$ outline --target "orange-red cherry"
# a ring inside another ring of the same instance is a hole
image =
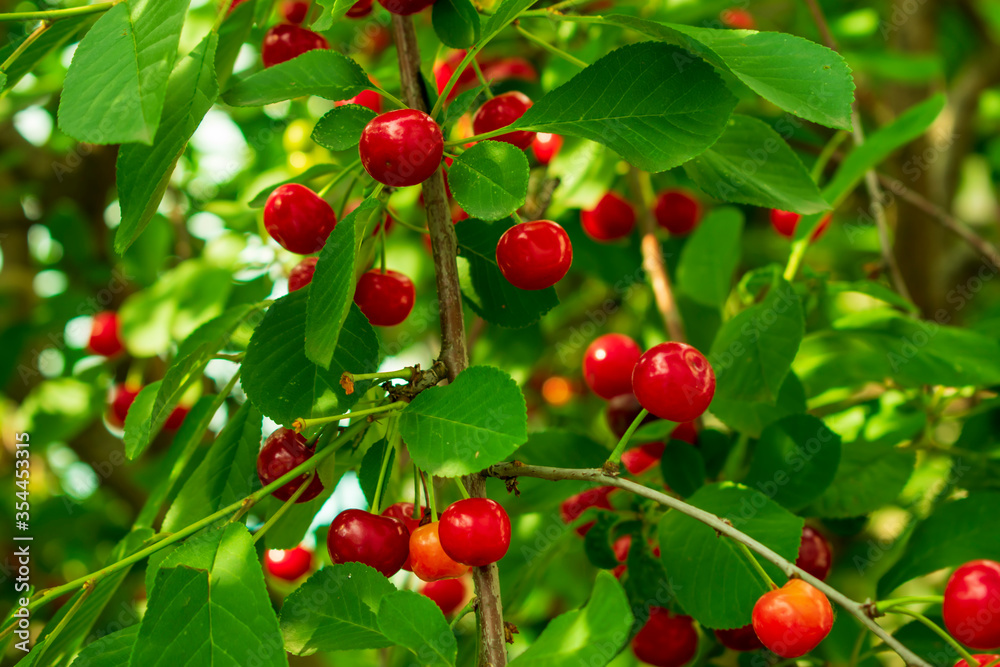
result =
[[[88,345],[89,350],[96,354],[108,357],[112,357],[120,353],[124,348],[120,333],[121,329],[120,320],[116,312],[106,311],[95,314],[92,319],[91,330]]]
[[[701,204],[688,191],[681,189],[672,189],[661,192],[656,199],[654,210],[654,214],[659,225],[669,231],[671,235],[683,236],[691,233],[698,225],[702,216]]]
[[[267,486],[303,463],[314,455],[314,449],[309,446],[305,438],[291,429],[279,428],[269,435],[257,457],[257,472],[262,485]],[[304,473],[273,491],[272,496],[286,502],[308,478],[308,474]],[[303,503],[313,499],[321,493],[324,487],[318,475],[314,474],[307,488],[299,497],[296,502]]]
[[[416,528],[411,533],[409,543],[409,556],[413,573],[423,581],[429,582],[458,577],[462,576],[470,571],[470,566],[456,562],[442,549],[439,534],[439,522],[432,522]]]
[[[662,607],[651,607],[649,618],[633,639],[631,645],[633,652],[638,659],[656,667],[680,667],[690,661],[697,651],[698,637],[691,617],[675,614]]]
[[[441,545],[446,554],[459,563],[476,567],[484,566],[499,560],[505,555],[509,547],[511,536],[511,526],[509,518],[503,507],[489,498],[470,498],[455,502],[446,509],[440,517],[439,535]]]
[[[271,575],[287,581],[296,581],[310,571],[312,567],[313,555],[311,551],[303,547],[299,546],[288,550],[268,550],[265,555],[265,566]]]
[[[613,192],[607,192],[593,209],[581,211],[581,224],[584,231],[589,237],[598,242],[612,241],[627,237],[635,227],[636,215],[632,205],[620,196]]]
[[[657,345],[645,352],[635,365],[632,378],[633,391],[640,404],[651,413],[663,419],[679,423],[693,420],[703,414],[710,404],[715,391],[715,374],[708,360],[695,348],[686,344],[671,341]]]
[[[561,226],[549,219],[516,224],[503,233],[497,245],[496,256],[499,269],[508,282],[522,290],[540,290],[553,286],[565,276],[572,263],[573,253],[569,236]]]
[[[273,26],[265,34],[261,51],[263,63],[266,68],[291,60],[311,50],[318,49],[329,49],[329,44],[325,38],[319,34],[295,24],[284,23]]]
[[[766,648],[783,658],[790,659],[802,656],[814,649],[829,633],[833,624],[833,609],[827,597],[815,587],[800,579],[792,579],[781,588],[764,594],[755,604],[752,615],[752,625],[757,636]]]
[[[285,249],[298,254],[311,254],[320,251],[337,223],[336,216],[331,206],[314,192],[304,185],[292,183],[283,185],[275,189],[268,198],[264,208],[264,225],[269,234]]]
[[[354,301],[374,326],[395,326],[403,322],[412,311],[415,300],[415,288],[411,280],[400,272],[388,270],[384,273],[377,269],[372,269],[362,275],[357,284],[354,297]]]
[[[617,333],[601,335],[591,343],[585,351],[582,366],[584,379],[588,387],[600,397],[609,400],[617,396],[632,393],[632,379],[633,371],[642,354],[642,349],[633,339],[626,335]]]
[[[439,166],[443,155],[444,141],[440,127],[427,113],[413,109],[400,109],[384,113],[371,120],[363,130],[359,144],[359,153],[363,166],[372,178],[388,186],[399,187],[417,185],[431,176]]]
[[[388,578],[400,570],[409,553],[409,531],[402,522],[394,518],[377,515],[359,509],[349,509],[338,514],[331,525],[327,537],[327,545],[331,560],[335,565],[350,562],[359,562],[374,568]]]
[[[532,105],[531,99],[522,93],[515,91],[511,91],[497,96],[485,102],[478,110],[473,118],[473,130],[476,135],[482,134],[503,128],[518,120]],[[494,137],[493,140],[507,143],[515,146],[523,150],[528,148],[532,143],[535,137],[535,132],[517,130]]]

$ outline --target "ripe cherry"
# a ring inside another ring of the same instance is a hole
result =
[[[511,91],[494,97],[483,104],[473,117],[473,130],[476,135],[494,131],[510,125],[521,117],[532,105],[532,100],[522,93],[515,91]],[[528,148],[532,143],[535,137],[535,132],[517,130],[494,137],[494,141],[506,142],[523,150]]]
[[[289,550],[268,550],[265,555],[265,565],[268,572],[275,577],[288,581],[296,581],[311,570],[313,555],[311,551],[303,547],[299,546]]]
[[[643,408],[630,390],[628,393],[613,397],[607,403],[606,420],[611,431],[619,438],[623,437],[628,428],[639,414]],[[654,415],[648,415],[642,421],[641,426],[657,420]]]
[[[548,133],[537,133],[531,145],[533,153],[540,164],[544,165],[548,165],[560,151],[564,141],[561,135]]]
[[[616,559],[620,564],[613,568],[612,573],[616,579],[620,579],[622,575],[626,571],[627,567],[626,563],[631,544],[632,539],[631,535],[626,534],[616,539],[612,545],[612,549]]]
[[[374,179],[386,185],[397,187],[417,185],[431,176],[441,163],[444,145],[440,127],[427,113],[413,109],[399,109],[382,114],[371,120],[363,130],[359,144],[359,153],[364,168]]]
[[[560,514],[564,523],[570,524],[591,507],[602,509],[612,510],[613,508],[609,500],[609,495],[617,488],[612,486],[603,486],[587,490],[569,497],[560,504]],[[576,528],[576,532],[583,537],[596,522],[588,522]]]
[[[757,650],[765,648],[757,636],[753,628],[752,623],[739,628],[726,630],[715,630],[715,636],[722,645],[730,649],[743,652]]]
[[[503,507],[489,498],[469,498],[452,503],[441,515],[439,530],[440,543],[446,554],[457,562],[477,567],[484,566],[499,560],[505,555],[509,547],[511,536],[511,526],[509,518]]]
[[[588,387],[601,398],[610,399],[623,394],[631,393],[633,369],[642,355],[641,347],[631,338],[623,334],[612,333],[600,336],[589,345],[585,352],[582,365],[584,379]]]
[[[286,0],[282,5],[282,14],[287,22],[293,24],[302,24],[306,19],[311,3],[306,0]]]
[[[673,235],[682,236],[691,233],[698,225],[702,216],[702,209],[700,203],[688,191],[681,189],[672,189],[661,192],[656,199],[654,213],[659,225],[667,230]]]
[[[95,314],[92,319],[91,330],[88,345],[89,350],[96,354],[108,357],[113,357],[122,351],[124,347],[120,337],[120,320],[116,312],[106,311]]]
[[[307,257],[302,260],[291,270],[288,280],[288,286],[289,292],[294,292],[310,284],[313,278],[318,257]]]
[[[268,436],[257,458],[257,474],[263,486],[268,485],[312,457],[315,452],[308,444],[305,438],[291,429],[279,428]],[[303,474],[273,491],[272,495],[279,500],[288,501],[309,475]],[[318,476],[314,474],[308,488],[297,498],[297,503],[303,503],[313,499],[322,492],[324,487]]]
[[[670,438],[683,441],[696,446],[698,442],[698,433],[694,422],[684,422],[677,425],[670,434]]]
[[[337,223],[336,216],[331,206],[306,186],[293,183],[280,186],[271,193],[265,205],[263,217],[266,230],[285,249],[298,254],[311,254],[320,251]]]
[[[395,518],[403,523],[407,528],[411,535],[419,526],[421,520],[426,513],[426,508],[421,505],[418,518],[413,518],[413,511],[414,507],[413,503],[405,502],[401,502],[388,506],[381,512],[381,516]],[[401,569],[408,571],[412,571],[412,565],[409,553]]]
[[[653,442],[649,443],[645,443],[637,447],[631,448],[622,453],[621,460],[622,463],[630,474],[639,475],[657,465],[660,461],[664,453],[666,444],[663,442]]]
[[[111,408],[107,415],[108,421],[113,424],[119,427],[123,426],[129,409],[140,391],[142,386],[133,386],[119,385],[114,388]]]
[[[636,220],[636,214],[631,204],[614,192],[607,192],[593,209],[581,211],[581,224],[584,231],[593,240],[601,242],[617,240],[628,236],[634,228]]]
[[[793,578],[781,588],[767,592],[758,599],[752,612],[752,624],[756,634],[765,647],[783,658],[797,658],[811,651],[828,635],[833,624],[833,611],[830,603],[824,594],[803,580]]]
[[[1000,659],[1000,655],[994,654],[973,654],[972,656],[975,662],[978,663],[978,667],[983,667],[999,659]],[[954,667],[969,667],[967,660],[962,659],[955,663]]]
[[[679,667],[690,661],[697,651],[698,637],[691,617],[674,614],[662,607],[651,607],[649,618],[633,639],[631,644],[633,652],[638,659],[656,667]]]
[[[372,4],[373,0],[359,0],[352,5],[352,7],[346,12],[346,16],[350,18],[360,18],[369,15],[372,10]]]
[[[409,550],[413,573],[422,580],[428,582],[451,578],[456,578],[462,576],[470,571],[470,567],[455,561],[442,549],[439,536],[439,522],[431,522],[417,528],[411,532],[409,543]]]
[[[756,29],[756,23],[752,14],[748,11],[742,8],[736,7],[720,12],[720,18],[726,27],[734,29],[739,29],[752,30]]]
[[[411,280],[403,274],[389,269],[384,273],[377,269],[372,269],[362,275],[357,284],[354,297],[354,301],[374,326],[394,326],[403,322],[412,311],[415,299],[415,289]]]
[[[433,70],[438,93],[441,94],[458,66],[467,54],[467,50],[458,50],[452,52],[444,59],[435,63]],[[448,97],[448,102],[469,87],[476,81],[477,77],[474,69],[470,66],[464,69]]]
[[[366,89],[350,99],[338,101],[334,102],[334,106],[338,107],[350,104],[359,105],[367,108],[377,114],[381,114],[382,104],[382,98],[380,94],[375,91],[370,89]]]
[[[419,588],[420,593],[434,601],[446,616],[458,611],[468,595],[467,585],[463,579],[445,579],[425,583]]]
[[[776,209],[772,209],[770,213],[770,221],[773,227],[778,234],[789,239],[793,238],[798,224],[802,217],[800,214]],[[816,227],[810,236],[810,242],[814,242],[820,238],[826,231],[832,219],[832,214],[827,214]]]
[[[383,7],[391,13],[399,15],[410,15],[418,12],[434,4],[435,0],[378,0]]]
[[[409,553],[409,531],[403,523],[395,518],[376,515],[362,510],[350,509],[342,512],[336,517],[330,527],[327,537],[327,545],[331,560],[335,564],[358,562],[371,566],[388,578],[400,570]]]
[[[832,564],[832,553],[830,545],[823,535],[810,526],[806,525],[803,530],[798,557],[795,564],[818,579],[825,580],[830,571]]]
[[[550,220],[539,220],[516,224],[504,232],[497,245],[496,256],[499,269],[508,282],[522,290],[540,290],[553,286],[566,275],[572,263],[572,246],[568,235],[560,225]]]
[[[263,63],[266,68],[291,60],[311,50],[318,49],[329,49],[329,42],[321,35],[298,25],[286,23],[275,25],[267,31],[264,38],[261,51]]]
[[[175,431],[179,429],[189,412],[189,408],[187,407],[178,405],[170,413],[164,423],[164,427],[166,430]]]
[[[634,394],[643,407],[660,418],[679,423],[696,419],[708,408],[715,391],[715,374],[707,359],[695,348],[684,343],[666,342],[653,347],[644,353],[636,364],[632,379]]]
[[[964,644],[976,649],[988,649],[1000,647],[1000,593],[1000,563],[990,560],[976,560],[964,564],[955,570],[949,579],[944,592],[943,619],[949,633]]]
[[[482,68],[485,78],[494,84],[511,79],[517,79],[532,82],[538,81],[538,73],[534,66],[525,59],[517,57],[505,57],[482,62]]]

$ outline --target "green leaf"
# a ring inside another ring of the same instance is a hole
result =
[[[546,313],[560,303],[553,287],[540,290],[522,290],[513,286],[501,273],[496,261],[496,246],[502,234],[516,223],[511,217],[492,223],[471,218],[460,222],[455,226],[459,249],[459,257],[467,261],[468,274],[462,281],[462,291],[465,299],[476,313],[490,323],[505,327],[520,328],[536,322]]]
[[[433,27],[440,41],[447,46],[458,49],[464,49],[469,47],[479,40],[481,32],[481,25],[479,15],[475,8],[469,0],[436,0],[432,10],[432,19]]]
[[[770,425],[764,429],[754,451],[750,470],[743,482],[746,486],[760,490],[772,500],[792,511],[798,511],[822,495],[834,480],[841,455],[840,437],[832,431],[818,418],[804,414],[787,417]]]
[[[167,82],[162,121],[148,145],[127,145],[120,148],[117,162],[118,188],[122,219],[115,235],[115,251],[122,255],[143,231],[156,212],[177,162],[189,140],[205,115],[215,102],[219,91],[214,66],[218,35],[211,32],[178,66]],[[61,122],[65,112],[61,104]],[[112,11],[125,5],[117,5]]]
[[[318,164],[310,167],[296,176],[267,187],[259,192],[249,201],[247,205],[252,208],[259,208],[264,206],[268,198],[273,191],[282,185],[293,183],[305,184],[312,180],[340,171],[344,168],[340,165],[330,164]]]
[[[316,143],[333,151],[341,151],[356,147],[359,143],[362,132],[366,126],[376,115],[371,109],[357,104],[348,104],[336,107],[323,115],[317,123],[311,136]]]
[[[371,82],[360,66],[354,61],[338,52],[326,49],[314,49],[288,61],[269,67],[236,82],[223,94],[223,101],[233,106],[260,106],[308,95],[313,95],[330,100],[342,100],[351,98],[371,86]]]
[[[547,667],[576,667],[582,665],[606,665],[627,642],[633,618],[625,592],[609,572],[599,572],[589,601],[580,609],[564,613],[552,620],[529,648],[510,663],[511,667],[530,667],[535,665]]]
[[[833,482],[817,500],[807,510],[810,515],[819,517],[846,518],[863,515],[894,501],[901,492],[912,474],[915,464],[915,453],[898,450],[895,446],[861,442],[842,445],[840,462]]]
[[[400,412],[399,427],[415,463],[429,474],[445,477],[454,477],[473,473],[503,460],[527,440],[526,404],[517,383],[503,371],[489,366],[473,366],[464,371],[450,385],[426,389]]]
[[[92,22],[92,17],[84,15],[77,17],[67,17],[50,24],[47,30],[38,38],[12,63],[8,66],[5,72],[0,73],[0,93],[15,86],[25,75],[33,70],[50,53],[78,35],[82,29]],[[8,43],[0,51],[0,62],[6,62],[22,41],[8,38]]]
[[[807,408],[805,391],[800,381],[794,372],[788,372],[780,388],[775,405],[769,403],[737,400],[729,400],[716,397],[711,404],[712,414],[734,430],[755,438],[759,438],[765,426],[790,415],[806,413]]]
[[[604,17],[603,22],[624,27],[684,48],[697,55],[723,72],[731,74],[760,96],[794,115],[829,127],[850,130],[854,83],[850,70],[843,58],[832,50],[797,36],[783,33],[701,28],[677,24],[667,24],[621,15]],[[794,120],[784,121],[788,133],[801,124]]]
[[[368,449],[363,458],[358,471],[358,482],[370,506],[374,506],[374,500],[382,467],[382,463],[388,449],[388,455],[389,459],[386,465],[387,472],[392,470],[393,462],[395,458],[395,448],[389,449],[389,442],[386,438],[382,438]],[[383,494],[388,484],[390,475],[388,473],[383,480],[382,488]]]
[[[734,272],[739,262],[741,251],[741,239],[744,223],[742,214],[738,209],[726,207],[713,210],[694,231],[683,248],[677,270],[678,289],[700,304],[718,308],[723,306],[731,290]]]
[[[520,13],[526,10],[534,4],[536,0],[502,0],[497,7],[494,8],[493,13],[488,19],[482,30],[482,36],[479,42],[484,44],[490,41],[512,22],[517,18]]]
[[[377,200],[369,198],[364,200],[361,205],[337,224],[321,251],[308,292],[305,339],[305,355],[321,368],[328,369],[333,361],[342,329],[350,313],[356,284],[355,271],[359,239],[365,238],[365,232],[374,212],[382,212]]]
[[[714,529],[672,509],[661,519],[659,527],[659,543],[663,546],[661,558],[665,569],[673,580],[685,584],[676,588],[677,599],[685,611],[704,626],[719,629],[730,629],[744,626],[750,622],[754,603],[769,589],[736,543],[730,539],[718,536]],[[767,498],[763,493],[732,483],[706,485],[687,500],[693,505],[727,519],[738,529],[764,544],[789,561],[797,558],[804,522]],[[760,561],[773,579],[780,579],[780,571],[768,562]]]
[[[704,485],[707,476],[705,462],[700,451],[689,443],[679,440],[670,440],[666,445],[660,461],[660,468],[665,483],[674,491],[684,497],[689,497]]]
[[[306,418],[336,414],[346,411],[362,397],[370,385],[369,381],[356,383],[354,394],[346,395],[338,382],[343,372],[364,373],[374,372],[378,367],[379,346],[374,330],[357,307],[352,305],[340,334],[339,342],[328,370],[311,362],[305,352],[308,289],[302,289],[281,298],[270,307],[248,344],[243,366],[242,386],[247,395],[264,415],[289,428],[297,417]]]
[[[717,377],[716,399],[775,403],[781,387],[795,357],[804,332],[804,318],[800,302],[791,285],[776,275],[771,288],[763,301],[743,311],[724,324],[713,343],[709,358]]]
[[[986,558],[995,558],[1000,551],[1000,513],[996,512],[1000,504],[1000,492],[982,492],[944,504],[915,528],[901,557],[879,582],[879,597],[889,593],[907,581],[941,569],[960,565],[971,560]],[[952,474],[958,476],[971,468],[960,461]]]
[[[894,637],[909,649],[932,665],[953,665],[961,658],[950,643],[919,621],[913,620],[892,633]],[[942,616],[937,613],[924,613],[939,628],[945,627]],[[881,650],[888,651],[892,649],[883,646]],[[984,662],[980,664],[988,664]]]
[[[256,472],[256,459],[261,445],[262,415],[247,400],[217,436],[207,456],[187,480],[168,511],[163,523],[163,531],[174,532],[208,516],[221,508],[249,495],[259,487],[259,479]]]
[[[59,107],[59,127],[67,134],[80,141],[98,144],[139,142],[151,144],[160,124],[170,75],[176,60],[180,35],[189,0],[131,0],[114,6],[99,19],[79,44],[67,73]]]
[[[612,545],[612,529],[619,521],[618,515],[612,512],[597,510],[590,510],[590,513],[597,515],[595,520],[584,536],[584,550],[590,562],[596,567],[604,569],[612,569],[619,564]]]
[[[162,428],[162,424],[154,430],[150,426],[152,414],[156,403],[156,399],[162,381],[158,380],[143,387],[128,410],[124,425],[124,442],[126,455],[131,461],[142,454]]]
[[[630,163],[646,171],[661,172],[678,166],[708,149],[722,134],[737,100],[710,66],[700,61],[693,61],[678,47],[648,41],[619,48],[586,68],[567,83],[550,92],[536,102],[512,127],[522,129],[576,136],[605,144]]]
[[[798,157],[779,134],[763,121],[734,113],[722,137],[707,150],[684,165],[685,172],[702,190],[720,200],[804,213],[813,213],[829,210],[830,206],[823,198],[819,189]]]
[[[107,635],[88,645],[76,658],[71,667],[128,667],[129,659],[137,639],[140,626],[137,624]]]
[[[856,292],[870,296],[914,314],[919,313],[919,308],[913,303],[896,292],[890,287],[882,283],[868,280],[858,280],[847,282],[834,281],[826,283],[826,289],[829,294],[839,294],[847,292]]]
[[[328,30],[333,27],[336,22],[340,21],[358,0],[317,0],[317,5],[323,8],[311,26],[314,31],[323,31]]]
[[[378,610],[377,621],[382,634],[395,644],[404,646],[417,656],[421,664],[430,667],[455,665],[457,658],[457,641],[442,612],[430,598],[413,591],[394,591],[382,598]]]
[[[528,189],[529,165],[524,151],[508,143],[496,141],[480,141],[460,155],[448,170],[448,181],[454,198],[471,217],[489,221],[499,220],[510,215],[525,203]]]
[[[254,16],[257,0],[244,2],[232,9],[220,27],[219,32],[219,38],[215,62],[215,68],[220,89],[224,89],[230,77],[238,55],[243,45],[249,39],[254,20]],[[259,3],[264,5],[264,0]]]
[[[139,667],[163,660],[168,664],[214,664],[214,650],[223,648],[230,642],[225,642],[219,628],[213,628],[208,571],[182,566],[158,569],[154,591],[142,620],[129,666]],[[245,645],[233,649],[247,649]]]
[[[323,567],[285,599],[281,612],[280,624],[286,650],[295,655],[309,655],[318,651],[331,651],[390,647],[394,642],[383,635],[377,620],[377,615],[382,599],[396,591],[392,583],[375,569],[358,562]],[[315,600],[324,600],[318,605]]]

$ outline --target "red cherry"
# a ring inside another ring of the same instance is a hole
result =
[[[509,547],[511,536],[511,526],[509,518],[503,507],[489,498],[470,498],[454,502],[441,514],[439,532],[441,546],[448,555],[457,562],[477,567],[484,566],[499,560],[505,555]]]
[[[415,299],[415,289],[411,280],[403,274],[392,270],[382,273],[377,269],[372,269],[362,275],[357,284],[354,297],[354,301],[374,326],[395,326],[403,322],[412,311]]]
[[[581,224],[584,231],[593,240],[601,242],[616,240],[627,237],[634,228],[636,220],[635,212],[631,204],[618,195],[612,192],[607,192],[593,209],[581,211]]]
[[[296,581],[311,570],[313,555],[310,551],[300,546],[289,550],[268,550],[265,555],[265,565],[269,573],[278,578],[288,581]]]
[[[438,93],[441,94],[458,66],[467,54],[467,50],[458,50],[452,52],[443,60],[436,63],[433,70]],[[477,77],[474,69],[470,66],[463,71],[448,97],[448,102],[476,81]]]
[[[263,217],[266,230],[285,249],[298,254],[311,254],[321,250],[337,222],[336,216],[331,206],[306,186],[293,183],[280,186],[273,191],[266,201]]]
[[[511,91],[494,97],[483,104],[473,117],[473,130],[476,135],[494,131],[509,125],[521,117],[532,105],[532,100],[522,93],[515,91]],[[494,137],[494,141],[506,142],[523,150],[528,148],[536,137],[534,132],[517,130]]]
[[[334,102],[334,106],[338,107],[350,104],[359,105],[368,108],[377,114],[381,114],[382,104],[382,99],[380,94],[373,90],[366,89],[352,98]]]
[[[643,352],[640,347],[632,338],[622,334],[613,333],[603,335],[593,341],[586,349],[583,360],[583,376],[588,387],[601,398],[610,399],[623,394],[632,393],[632,373]]]
[[[435,0],[379,0],[380,4],[391,13],[399,15],[411,15],[420,11],[434,4]]]
[[[626,570],[627,566],[626,563],[631,544],[632,539],[631,535],[622,535],[611,545],[616,558],[615,559],[621,564],[612,569],[612,574],[619,580]]]
[[[287,22],[293,24],[301,24],[305,21],[311,3],[305,0],[286,0],[282,5],[282,14]]]
[[[690,661],[697,651],[698,637],[691,617],[674,614],[662,607],[651,607],[649,618],[633,639],[631,644],[633,652],[638,659],[656,667],[679,667]]]
[[[752,623],[739,628],[726,630],[715,630],[715,635],[719,642],[727,648],[737,651],[750,651],[762,649],[764,646],[758,638],[753,628]]]
[[[564,523],[569,524],[578,518],[586,510],[591,507],[602,509],[612,510],[613,508],[609,500],[609,495],[617,488],[612,486],[603,486],[587,490],[569,497],[560,504],[560,514]],[[594,522],[588,522],[576,528],[576,532],[582,536],[586,534],[594,524]]]
[[[747,10],[740,8],[731,8],[720,13],[720,18],[726,27],[734,29],[739,29],[752,30],[756,29],[756,23],[752,14]]]
[[[281,428],[273,432],[266,440],[257,457],[257,472],[262,485],[267,486],[313,456],[314,450],[309,447],[305,438],[291,429]],[[273,491],[272,495],[279,500],[287,501],[307,478],[308,474],[303,474]],[[318,475],[314,475],[308,487],[298,499],[296,503],[303,503],[313,499],[322,492],[324,487]]]
[[[109,422],[119,427],[123,426],[129,409],[142,388],[141,386],[130,387],[125,385],[117,385],[114,390],[111,408],[107,416]]]
[[[504,232],[497,245],[496,256],[499,269],[508,282],[522,290],[540,290],[553,286],[565,276],[572,263],[572,246],[568,235],[561,226],[549,219],[516,224]]]
[[[833,624],[833,611],[830,603],[824,594],[803,580],[792,579],[781,588],[766,593],[759,598],[754,607],[752,615],[752,624],[756,634],[765,647],[783,658],[797,658],[811,651],[828,635]]]
[[[372,0],[359,0],[353,4],[351,8],[347,11],[346,16],[350,18],[359,18],[364,17],[370,14],[372,10]]]
[[[525,59],[516,57],[507,57],[484,62],[481,67],[485,79],[495,84],[510,79],[518,79],[530,82],[538,81],[538,73],[534,66]]]
[[[471,567],[455,561],[445,553],[441,546],[439,534],[439,522],[431,522],[417,528],[411,532],[409,543],[409,550],[413,573],[422,580],[427,582],[460,577],[469,572]]]
[[[994,654],[973,654],[974,661],[978,663],[978,667],[983,667],[999,659],[1000,659],[1000,655]],[[967,661],[962,659],[955,663],[954,667],[969,667]]]
[[[543,165],[548,165],[560,151],[564,141],[561,135],[546,133],[537,133],[532,143],[532,149],[538,162]]]
[[[426,508],[422,506],[419,511],[419,518],[413,519],[413,503],[405,502],[401,502],[388,506],[381,512],[381,516],[387,517],[391,517],[403,522],[411,535],[419,526],[421,520],[427,512]],[[409,553],[401,569],[408,571],[412,571],[412,565]]]
[[[171,411],[164,424],[164,428],[173,431],[179,429],[189,412],[189,408],[184,406],[177,406]]]
[[[426,113],[412,109],[399,109],[382,114],[371,120],[363,130],[359,145],[359,152],[363,166],[374,179],[386,185],[396,187],[416,185],[430,177],[440,165],[443,154],[443,136],[437,123]]]
[[[944,592],[943,617],[945,625],[950,634],[967,646],[977,649],[1000,648],[1000,563],[990,560],[976,560],[964,564],[955,570],[949,579]]]
[[[695,348],[684,343],[666,342],[653,347],[644,353],[636,364],[632,379],[635,396],[643,407],[660,418],[679,423],[696,419],[708,408],[715,391],[715,374],[707,359]]]
[[[302,260],[291,270],[288,280],[288,286],[289,292],[293,292],[305,287],[310,284],[313,278],[318,257],[307,257]]]
[[[428,582],[422,585],[418,592],[434,601],[446,616],[459,610],[468,594],[467,585],[463,579],[444,579],[444,580]]]
[[[803,530],[798,557],[795,564],[821,581],[826,579],[832,565],[832,553],[830,545],[823,535],[807,524]]]
[[[371,566],[388,578],[398,572],[408,556],[409,532],[405,525],[395,518],[376,515],[362,510],[350,509],[342,512],[336,517],[330,527],[327,538],[327,545],[331,560],[335,565],[350,562],[358,562]]]
[[[657,465],[660,461],[665,450],[665,443],[661,442],[654,442],[650,443],[645,443],[637,447],[629,449],[622,453],[621,460],[622,463],[630,474],[639,475]]]
[[[120,337],[120,320],[116,312],[106,311],[98,313],[93,316],[88,348],[96,354],[108,357],[113,357],[122,351],[124,347]]]
[[[670,434],[670,438],[683,441],[696,446],[698,442],[698,433],[694,422],[684,422],[677,425]]]
[[[772,226],[778,234],[790,239],[794,237],[797,226],[802,217],[800,214],[776,209],[772,209],[770,213],[770,219]],[[810,236],[810,242],[815,242],[824,234],[832,219],[832,214],[827,214],[819,223]]]
[[[691,233],[701,221],[702,211],[700,203],[687,191],[680,189],[673,189],[661,192],[656,201],[654,211],[658,224],[669,231],[673,235],[682,236]]]
[[[628,428],[641,411],[642,407],[630,390],[627,394],[623,394],[614,397],[607,402],[606,420],[611,431],[619,438],[623,437]],[[648,415],[643,419],[641,426],[657,420],[654,415]]]
[[[262,60],[266,68],[291,60],[311,50],[318,49],[329,49],[329,44],[323,36],[300,26],[286,23],[275,25],[266,32],[262,46]]]

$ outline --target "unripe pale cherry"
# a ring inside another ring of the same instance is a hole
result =
[[[112,357],[120,353],[124,348],[120,335],[121,325],[117,313],[110,311],[106,311],[95,314],[92,319],[91,330],[88,345],[89,350],[96,354],[108,357]]]
[[[715,374],[708,360],[696,348],[684,343],[666,342],[647,350],[636,363],[632,379],[633,391],[640,404],[651,413],[663,419],[680,423],[694,420],[704,413],[710,404],[715,391]]]
[[[412,15],[434,4],[435,0],[379,0],[380,4],[391,13],[399,15]]]
[[[633,639],[631,645],[634,654],[640,660],[656,667],[680,667],[690,661],[697,651],[698,637],[691,617],[675,614],[663,607],[650,607],[650,617]]]
[[[400,272],[388,270],[384,273],[377,269],[372,269],[362,275],[357,284],[354,299],[359,308],[374,326],[395,326],[402,323],[411,312],[415,301],[415,288],[411,280]]]
[[[616,240],[627,237],[635,227],[636,217],[635,211],[631,204],[620,196],[613,192],[607,192],[593,209],[581,211],[581,225],[585,233],[592,239],[599,242],[604,242]]]
[[[318,257],[307,257],[302,260],[291,270],[288,280],[288,286],[289,292],[294,292],[310,284],[314,275],[316,265],[318,261]]]
[[[350,509],[342,512],[334,519],[327,535],[327,545],[331,560],[335,564],[359,562],[374,568],[387,577],[394,575],[406,560],[409,552],[409,532],[404,523],[394,518],[376,515],[362,510]]]
[[[975,649],[992,649],[1000,647],[1000,562],[982,559],[966,563],[955,570],[949,579],[944,592],[943,613],[944,624],[951,635],[964,644]]]
[[[440,165],[443,154],[444,142],[440,127],[427,113],[413,109],[399,109],[384,113],[371,120],[363,130],[359,144],[359,153],[363,166],[372,178],[388,186],[397,187],[417,185],[431,176]]]
[[[633,371],[642,354],[642,348],[631,338],[625,334],[612,333],[600,336],[592,342],[585,351],[582,366],[584,380],[589,388],[602,398],[609,400],[623,394],[631,393]]]
[[[505,278],[514,286],[524,290],[539,290],[553,286],[566,275],[572,263],[572,246],[568,235],[561,226],[549,219],[515,224],[503,234],[497,245],[496,256],[499,269]]]
[[[337,223],[336,216],[331,206],[306,186],[293,183],[280,186],[274,190],[268,198],[264,208],[264,225],[269,234],[285,249],[298,254],[311,254],[320,251]]]
[[[786,659],[799,657],[811,651],[829,634],[833,624],[833,609],[827,597],[815,587],[800,579],[792,579],[781,588],[767,592],[758,599],[752,612],[752,625],[757,636],[767,649]]]
[[[661,192],[656,199],[654,211],[658,224],[673,235],[682,236],[689,234],[698,226],[702,216],[702,209],[700,203],[688,191],[681,189],[672,189]]]
[[[318,49],[329,49],[329,44],[325,38],[317,33],[297,25],[287,23],[276,25],[269,29],[265,35],[262,46],[261,53],[265,68],[289,61],[311,50]]]
[[[511,535],[511,526],[509,518],[504,508],[494,501],[486,498],[469,498],[452,503],[441,515],[439,530],[440,544],[446,554],[459,563],[476,567],[481,567],[500,560],[506,553],[509,547]]]
[[[315,452],[303,436],[290,429],[279,428],[268,436],[257,458],[257,473],[262,485],[267,486],[311,458]],[[309,477],[308,473],[303,473],[272,492],[273,497],[286,502]],[[322,493],[324,487],[317,473],[313,475],[309,485],[295,502],[303,503],[313,499]]]
[[[511,91],[497,96],[485,102],[478,110],[473,118],[473,130],[476,135],[482,134],[503,128],[518,120],[532,105],[532,100],[522,93],[515,91]],[[493,140],[508,143],[523,150],[528,148],[532,143],[535,137],[535,132],[517,130],[494,137]]]

